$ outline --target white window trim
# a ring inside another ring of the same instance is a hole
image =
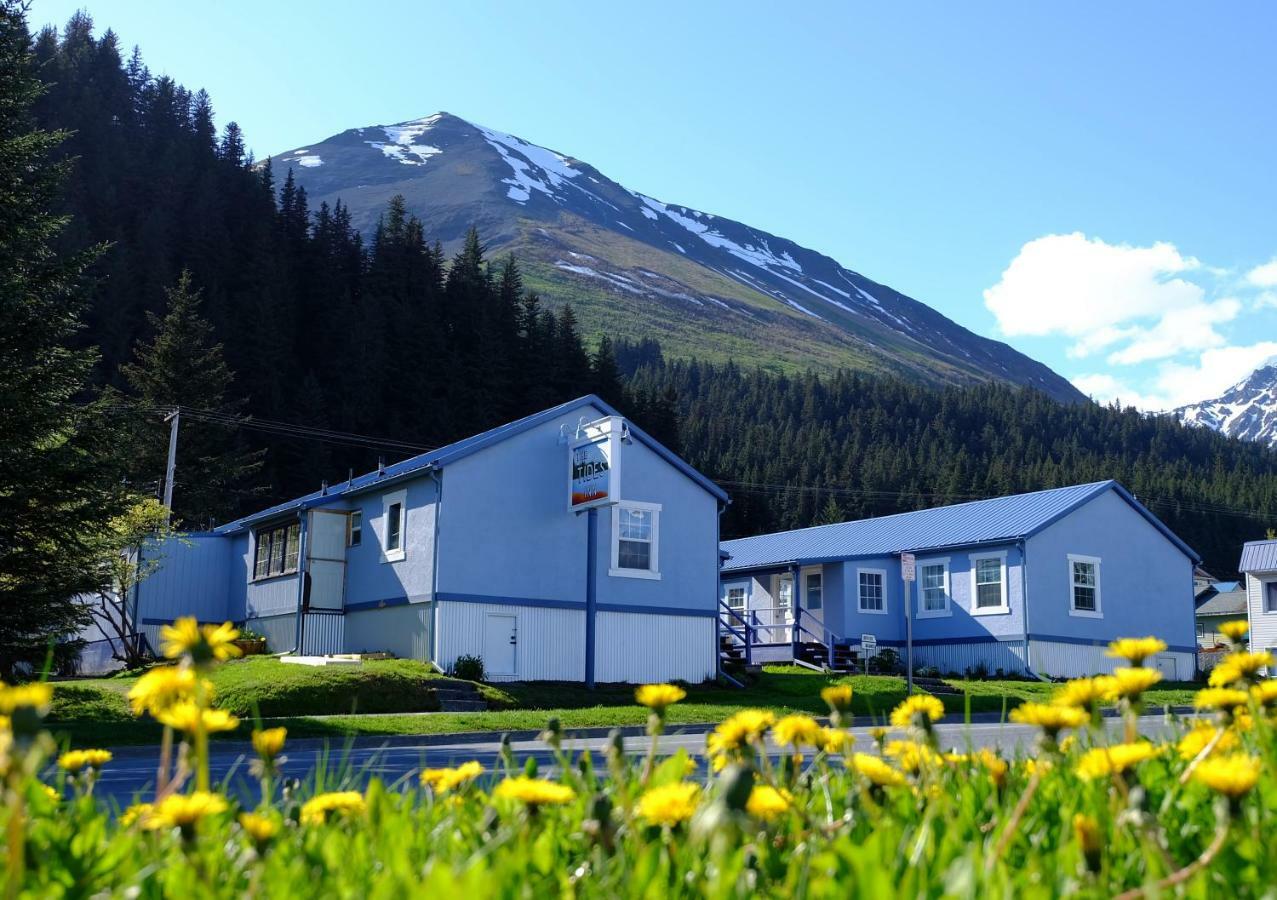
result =
[[[661,580],[659,565],[659,534],[662,504],[633,501],[622,501],[612,506],[611,525],[611,542],[609,576],[655,580]],[[652,512],[651,563],[650,570],[625,569],[619,567],[620,513],[621,508]]]
[[[878,615],[888,615],[887,579],[887,573],[885,569],[858,567],[856,573],[857,612],[861,614]],[[860,577],[861,573],[880,576],[882,587],[882,610],[863,608],[860,590]]]
[[[730,604],[728,597],[732,590],[738,589],[744,591],[743,600],[743,606],[737,611],[744,615],[748,612],[751,598],[750,583],[748,580],[723,582],[723,589],[722,602],[730,608],[734,609]]]
[[[918,575],[916,605],[916,618],[921,619],[939,618],[952,616],[952,599],[950,557],[942,558],[918,559],[916,563]],[[921,575],[923,567],[943,565],[944,569],[944,596],[945,604],[943,610],[925,610],[924,605],[923,588]]]
[[[1075,554],[1067,554],[1067,584],[1069,603],[1069,615],[1074,617],[1095,618],[1103,618],[1101,592],[1101,557]],[[1074,607],[1075,598],[1073,574],[1073,562],[1093,563],[1095,571],[1095,610],[1080,610]]]
[[[406,558],[408,508],[406,501],[406,490],[400,490],[382,495],[382,511],[378,519],[380,530],[377,534],[381,551],[381,562],[386,563],[400,562]],[[397,502],[400,506],[399,536],[400,534],[399,548],[392,550],[386,547],[389,534],[389,521],[388,514],[391,507]]]
[[[1277,609],[1271,610],[1267,608],[1269,590],[1271,585],[1277,584],[1277,579],[1271,578],[1261,578],[1254,576],[1259,585],[1259,614],[1265,616],[1277,616]]]
[[[1003,550],[973,554],[969,556],[970,569],[970,612],[971,616],[1004,615],[1010,613],[1008,590],[1008,572],[1006,560],[1007,552]],[[990,607],[978,607],[977,602],[978,598],[977,565],[980,560],[997,559],[1000,563],[1000,589],[1001,596],[999,605]]]
[[[821,579],[821,606],[814,611],[823,614],[825,607],[824,598],[824,589],[823,566],[817,564],[816,566],[802,567],[800,570],[800,576],[802,580],[802,599],[803,609],[810,611],[809,600],[808,584],[807,580],[810,575],[819,575]]]

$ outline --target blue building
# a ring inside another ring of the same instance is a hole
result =
[[[272,651],[306,655],[383,651],[448,667],[461,655],[480,656],[491,679],[632,682],[672,679],[698,682],[715,677],[717,665],[718,518],[727,497],[722,490],[597,397],[587,396],[419,456],[163,546],[164,564],[137,590],[135,616],[154,644],[160,626],[186,614],[213,623],[231,619],[267,636]],[[605,486],[575,494],[578,476]]]
[[[1104,655],[1105,644],[1120,636],[1158,635],[1169,647],[1154,663],[1170,678],[1190,680],[1195,674],[1194,568],[1199,556],[1117,482],[1106,481],[844,523],[815,527],[724,542],[727,558],[720,574],[720,605],[724,630],[737,645],[747,642],[753,662],[796,659],[813,664],[846,661],[849,648],[860,648],[860,635],[874,635],[878,647],[904,648],[907,628],[900,554],[916,555],[916,580],[910,586],[915,665],[959,672],[977,668],[1073,677],[1109,670],[1115,662]]]

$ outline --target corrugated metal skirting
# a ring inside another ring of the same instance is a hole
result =
[[[525,681],[540,680],[583,681],[585,669],[585,610],[532,607],[513,605],[441,601],[439,605],[440,663],[447,670],[460,654],[484,657],[486,632],[489,615],[514,615],[517,619],[518,639],[514,675],[489,674],[491,681]]]
[[[1045,676],[1075,678],[1111,672],[1115,666],[1125,664],[1106,655],[1106,646],[1094,646],[1036,640],[1031,640],[1031,659],[1034,671]],[[1163,660],[1169,668],[1173,659],[1174,679],[1182,681],[1193,680],[1196,669],[1196,652],[1167,652],[1144,664],[1152,668],[1160,668]]]
[[[983,665],[992,674],[1001,669],[1005,672],[1021,672],[1025,669],[1023,640],[1007,641],[915,646],[914,650],[915,666],[933,666],[945,674],[952,673],[963,675]],[[903,657],[905,651],[902,647],[897,649]]]
[[[715,620],[710,617],[625,613],[608,611],[597,613],[595,649],[595,680],[600,683],[616,682],[637,683],[676,680],[697,683],[713,679],[716,673]]]
[[[331,614],[309,613],[304,616],[301,655],[320,655],[343,653],[344,623],[344,614]]]

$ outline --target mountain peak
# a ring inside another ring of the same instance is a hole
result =
[[[517,252],[529,281],[550,303],[571,301],[587,330],[631,338],[658,337],[671,355],[745,360],[788,372],[842,367],[891,373],[933,383],[963,383],[990,379],[1028,385],[1073,402],[1084,398],[1068,381],[1006,345],[975,335],[925,305],[797,243],[732,220],[657,199],[619,184],[580,159],[442,111],[392,124],[359,127],[275,157],[279,164],[296,167],[294,176],[313,203],[343,201],[360,231],[371,232],[392,196],[401,195],[432,236],[454,249],[471,226],[478,227],[490,249]]]
[[[1216,398],[1185,406],[1173,411],[1185,423],[1211,428],[1231,436],[1263,442],[1277,447],[1277,355],[1268,358],[1243,379]]]

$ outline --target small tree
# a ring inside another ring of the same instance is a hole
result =
[[[109,521],[109,532],[101,541],[100,582],[90,606],[90,612],[105,638],[111,645],[113,658],[122,662],[128,668],[134,668],[146,661],[147,655],[137,625],[137,611],[132,598],[139,584],[162,566],[162,558],[152,550],[175,538],[168,523],[167,509],[158,501],[149,497]],[[150,557],[143,551],[148,548],[152,549]]]

